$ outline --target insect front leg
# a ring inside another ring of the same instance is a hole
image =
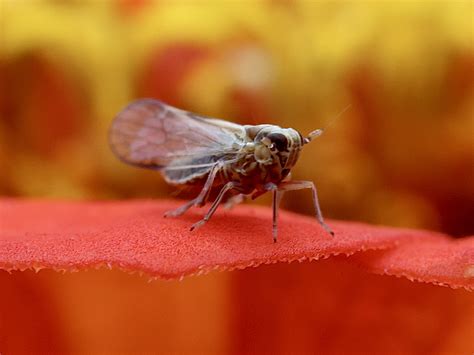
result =
[[[278,186],[273,183],[269,183],[265,185],[265,190],[268,191],[272,191],[272,208],[273,212],[272,223],[272,234],[274,243],[276,243],[277,239],[278,231],[278,218],[279,206],[284,193],[284,191],[280,190],[279,190]]]
[[[192,225],[191,230],[190,228],[191,231],[197,228],[198,228],[207,222],[212,216],[221,202],[225,194],[226,193],[230,190],[236,188],[240,188],[241,184],[237,182],[228,182],[220,191],[216,199],[213,203],[209,210],[206,214],[203,219]]]
[[[319,204],[316,187],[313,182],[309,181],[289,181],[287,182],[282,182],[278,187],[278,191],[289,191],[305,189],[311,189],[312,193],[313,203],[317,220],[326,231],[334,237],[334,233],[332,230],[324,221]]]
[[[180,216],[186,212],[190,208],[193,206],[200,206],[204,205],[207,200],[216,176],[218,171],[222,167],[222,163],[218,162],[211,169],[209,173],[206,181],[203,188],[197,197],[189,201],[185,204],[178,208],[177,209],[165,212],[165,217],[175,217]]]

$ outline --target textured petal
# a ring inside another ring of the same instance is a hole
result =
[[[180,203],[165,201],[88,202],[72,202],[5,199],[0,204],[1,229],[0,240],[0,267],[8,270],[32,268],[47,268],[71,270],[101,266],[116,267],[126,270],[144,272],[155,277],[172,278],[215,270],[241,268],[274,262],[325,258],[332,255],[343,254],[350,255],[359,251],[394,248],[392,253],[369,254],[366,259],[363,255],[358,261],[390,274],[407,276],[414,279],[470,288],[473,279],[466,276],[460,284],[460,272],[469,275],[467,260],[473,244],[458,242],[437,233],[345,222],[329,221],[336,233],[335,237],[329,236],[313,218],[287,212],[281,213],[279,242],[274,245],[271,238],[271,211],[266,208],[243,206],[232,211],[219,211],[209,223],[195,232],[189,232],[190,225],[202,216],[192,212],[175,220],[162,218],[164,211],[177,207]],[[413,254],[408,258],[414,265],[425,260],[432,260],[423,264],[425,269],[413,269],[412,273],[397,272],[397,265],[388,260],[384,265],[378,256],[391,255],[403,255],[403,249]],[[436,262],[443,255],[431,256],[425,246],[444,251],[447,246],[465,255],[442,267],[437,267]],[[445,272],[445,277],[440,279],[432,276],[450,266],[452,270]]]
[[[0,206],[3,223],[0,241],[0,266],[7,269],[39,268],[74,269],[108,265],[136,271],[142,271],[154,276],[169,278],[218,269],[242,268],[267,263],[325,257],[339,253],[352,254],[361,250],[391,247],[398,240],[407,236],[405,232],[389,228],[372,227],[362,224],[342,222],[330,222],[338,237],[333,238],[326,233],[313,218],[287,213],[281,215],[279,243],[273,244],[271,234],[271,211],[265,208],[243,207],[230,211],[219,211],[207,225],[192,233],[188,228],[202,216],[192,212],[179,218],[163,218],[164,211],[178,207],[180,202],[131,201],[127,202],[77,202],[4,200]]]
[[[412,243],[404,243],[393,249],[381,251],[374,253],[370,252],[355,256],[355,258],[371,270],[383,274],[407,277],[408,279],[432,283],[449,286],[455,288],[463,287],[469,290],[474,290],[474,236],[453,240],[440,237],[428,240],[418,240]]]

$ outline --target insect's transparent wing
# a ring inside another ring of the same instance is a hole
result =
[[[242,126],[221,120],[206,118],[173,107],[153,99],[142,99],[132,103],[117,115],[111,126],[109,137],[110,144],[113,151],[121,160],[129,164],[148,168],[175,171],[180,170],[210,168],[217,161],[223,159],[231,159],[235,155],[245,136],[245,131]]]

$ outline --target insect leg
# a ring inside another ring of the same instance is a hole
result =
[[[284,191],[279,189],[279,187],[273,183],[269,183],[264,186],[264,191],[258,191],[252,195],[253,199],[255,194],[257,197],[263,194],[267,191],[273,191],[272,206],[273,213],[272,224],[272,230],[273,240],[276,244],[277,239],[278,229],[278,215],[279,207]]]
[[[191,230],[190,228],[191,231],[197,228],[198,228],[207,222],[212,216],[221,202],[226,192],[230,190],[235,188],[240,187],[240,183],[236,182],[228,182],[220,191],[216,199],[208,211],[205,215],[203,219],[192,225]]]
[[[204,205],[207,199],[214,181],[217,173],[222,166],[222,163],[218,162],[211,169],[209,173],[206,181],[203,188],[197,197],[189,201],[185,204],[178,208],[177,209],[165,212],[165,217],[176,217],[184,214],[187,210],[193,206]]]
[[[255,191],[251,196],[251,199],[254,200],[269,191],[273,191],[276,187],[277,186],[273,183],[267,183],[264,187],[264,189]],[[286,182],[290,180],[291,178],[291,171],[283,180],[283,182]],[[280,194],[280,199],[283,194]]]
[[[243,194],[239,194],[229,198],[225,203],[224,206],[224,208],[229,209],[233,208],[236,205],[244,201],[246,196]]]
[[[312,193],[313,203],[316,215],[317,220],[326,231],[334,237],[334,233],[328,225],[324,221],[319,204],[316,187],[313,182],[309,181],[289,181],[287,182],[282,182],[277,188],[281,191],[289,191],[305,189],[311,189]]]
[[[273,219],[272,230],[273,240],[275,244],[277,240],[278,228],[277,221],[278,223],[278,217],[279,205],[281,200],[284,193],[285,192],[277,189],[274,189],[273,192],[272,209],[273,207]]]

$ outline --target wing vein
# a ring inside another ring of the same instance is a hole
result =
[[[215,119],[206,118],[177,109],[155,100],[149,99],[143,99],[132,103],[117,115],[111,127],[110,134],[110,144],[114,153],[122,160],[130,164],[168,172],[167,178],[182,181],[206,172],[206,168],[211,167],[216,161],[235,162],[238,158],[243,142],[241,137],[245,137],[245,131],[242,126]],[[171,174],[172,171],[180,171],[176,174]]]

